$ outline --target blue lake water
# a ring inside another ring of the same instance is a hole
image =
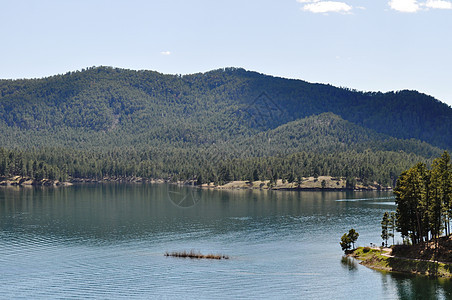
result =
[[[395,210],[392,194],[387,192],[352,192],[230,191],[201,190],[167,185],[85,185],[62,188],[0,188],[0,299],[94,298],[99,299],[125,298],[144,299],[154,298],[165,299],[229,299],[233,298],[316,299],[452,299],[452,281],[383,273],[371,270],[350,259],[344,261],[339,243],[340,236],[353,227],[360,233],[357,245],[381,244],[380,223],[383,212]],[[196,260],[164,257],[165,251],[195,250],[204,253],[218,253],[230,256],[230,260]]]

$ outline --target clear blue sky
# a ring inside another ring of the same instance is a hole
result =
[[[174,74],[195,73],[228,66],[240,67],[272,75],[325,83],[362,90],[381,91],[413,89],[429,94],[452,106],[452,0],[339,0],[335,1],[305,0],[123,0],[0,0],[0,78],[37,78],[100,65],[136,69],[145,69]]]

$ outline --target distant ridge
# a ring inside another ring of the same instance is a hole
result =
[[[211,142],[224,135],[221,129],[227,127],[229,121],[224,118],[230,114],[247,108],[263,91],[278,107],[279,111],[276,117],[264,120],[259,128],[243,123],[235,124],[230,133],[265,131],[302,118],[327,112],[331,112],[352,123],[400,139],[417,139],[442,148],[452,149],[452,108],[430,96],[414,91],[405,91],[382,93],[367,93],[321,84],[312,84],[304,81],[274,77],[238,68],[227,68],[189,75],[165,75],[152,71],[136,71],[107,67],[93,67],[85,70],[39,79],[13,80],[0,80],[0,123],[3,128],[53,132],[62,129],[81,129],[96,132],[126,131],[136,135],[148,130],[154,131],[153,138],[173,139],[196,143],[203,142],[192,137],[206,130],[212,133]],[[165,129],[156,130],[163,124],[167,125]]]
[[[399,173],[418,162],[430,163],[444,151],[452,149],[452,108],[430,96],[415,91],[381,92],[363,92],[321,84],[313,84],[305,81],[275,77],[237,68],[227,68],[189,75],[166,75],[153,71],[137,71],[106,67],[93,67],[88,69],[40,79],[0,80],[0,177],[10,178],[15,175],[40,181],[46,178],[71,178],[95,180],[103,179],[139,181],[144,178],[219,184],[235,180],[243,181],[268,180],[269,187],[278,180],[294,181],[313,176],[339,177],[351,184],[357,178],[367,185],[378,182],[386,186],[394,186]]]

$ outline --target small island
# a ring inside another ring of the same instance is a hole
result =
[[[175,252],[165,252],[164,256],[169,257],[185,258],[196,259],[214,259],[218,260],[225,259],[229,259],[229,256],[222,254],[209,254],[205,255],[200,253],[193,250],[189,251],[185,251]]]

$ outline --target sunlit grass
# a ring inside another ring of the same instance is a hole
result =
[[[400,257],[390,257],[382,255],[384,251],[368,247],[358,247],[351,255],[351,256],[361,261],[361,264],[370,268],[378,270],[385,271],[413,274],[436,277],[452,278],[452,264],[447,264],[434,262]]]

